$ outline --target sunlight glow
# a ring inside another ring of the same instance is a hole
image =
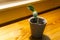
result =
[[[15,6],[21,5],[34,2],[38,1],[40,0],[28,0],[24,1],[18,2],[8,4],[2,5],[0,5],[0,9],[3,9]]]

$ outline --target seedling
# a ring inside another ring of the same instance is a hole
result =
[[[38,22],[36,23],[40,23],[37,21],[39,21],[38,17],[36,16],[38,16],[38,12],[35,10],[33,6],[28,6],[28,9],[32,11],[33,13],[33,15],[34,19]]]
[[[34,16],[30,18],[29,22],[30,22],[31,34],[32,34],[31,37],[34,38],[42,38],[43,32],[46,25],[46,21],[45,20],[43,17],[38,17],[38,12],[35,10],[33,6],[28,6],[28,9],[32,11],[33,15]]]

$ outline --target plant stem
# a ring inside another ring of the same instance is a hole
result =
[[[34,8],[33,6],[28,6],[28,9],[32,11],[33,12],[33,16],[35,19],[36,20],[37,19],[37,23],[40,23],[38,21],[40,20],[37,18],[38,14],[38,13]]]

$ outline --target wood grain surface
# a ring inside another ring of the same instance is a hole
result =
[[[31,34],[29,21],[30,20],[26,19],[21,21],[5,26],[0,28],[0,40],[40,40],[38,39],[30,39]],[[40,16],[44,17],[47,21],[47,25],[46,25],[43,35],[44,33],[43,38],[43,40],[60,40],[60,9],[56,9],[56,10],[48,12],[49,13],[45,13],[38,16]]]

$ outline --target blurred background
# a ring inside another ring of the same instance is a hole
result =
[[[51,38],[49,39],[56,40],[60,40],[60,8],[59,10],[60,6],[60,0],[0,0],[0,28],[1,26],[0,31],[0,40],[21,40],[21,36],[22,38],[22,40],[24,39],[25,40],[26,37],[26,40],[30,39],[28,38],[30,34],[30,30],[29,26],[30,28],[29,23],[27,18],[31,17],[32,13],[31,11],[27,9],[27,6],[31,5],[31,3],[39,14],[41,13],[42,15],[40,15],[46,18],[48,22],[47,26],[45,30],[45,34],[49,36]],[[42,14],[43,12],[44,14]],[[57,9],[57,10],[56,11],[56,9]],[[54,10],[54,11],[53,12],[53,10]],[[48,11],[50,12],[47,12]],[[44,13],[45,12],[47,13]]]

